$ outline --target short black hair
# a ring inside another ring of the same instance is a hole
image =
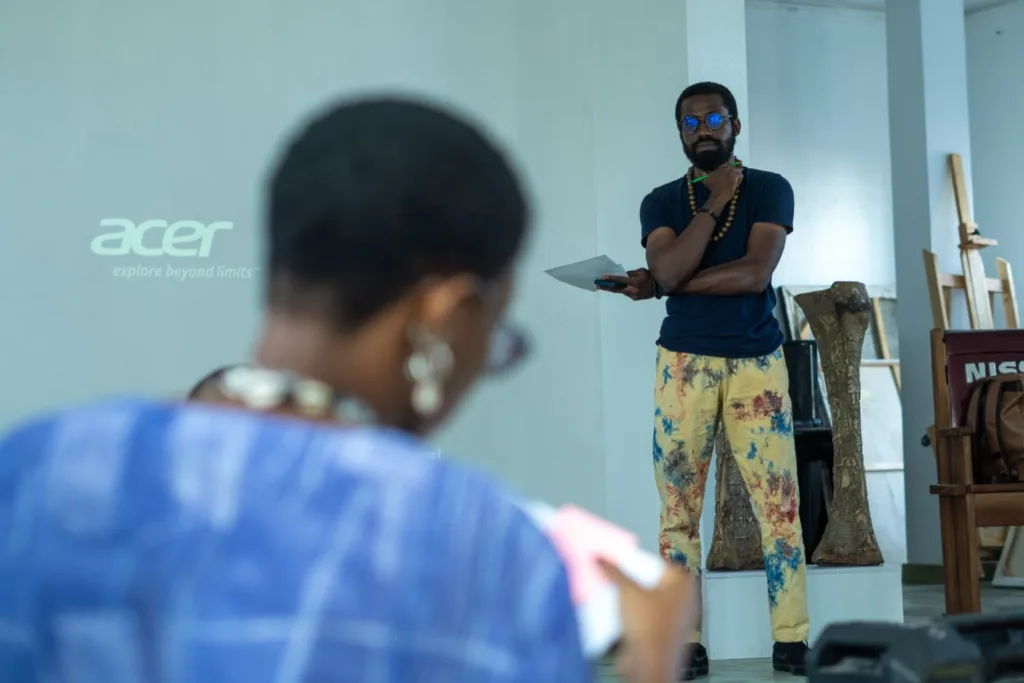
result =
[[[727,87],[718,83],[706,81],[693,84],[684,89],[677,99],[674,112],[675,116],[675,123],[678,127],[681,117],[681,110],[684,100],[695,96],[710,95],[720,95],[729,115],[735,120],[738,116],[738,109],[735,97]]]
[[[485,280],[495,279],[510,267],[525,237],[529,211],[521,184],[503,153],[471,123],[439,107],[419,101],[392,97],[349,101],[332,106],[306,126],[286,149],[273,174],[270,185],[268,215],[269,278],[267,296],[271,308],[329,314],[337,327],[350,330],[360,326],[429,277],[468,273]]]

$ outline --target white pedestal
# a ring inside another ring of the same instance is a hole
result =
[[[766,576],[763,571],[743,572],[704,572],[703,577],[703,613],[702,640],[712,660],[745,659],[771,657],[773,644],[769,618]],[[809,640],[812,645],[822,630],[831,623],[860,620],[903,622],[902,573],[899,564],[879,567],[824,568],[813,566],[807,567],[808,605],[811,627]]]

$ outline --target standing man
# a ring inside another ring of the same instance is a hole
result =
[[[700,574],[702,559],[699,530],[706,480],[718,427],[724,428],[747,488],[761,531],[774,645],[773,669],[803,676],[809,626],[806,602],[806,570],[799,511],[797,476],[787,372],[781,348],[783,337],[773,312],[777,301],[770,282],[793,224],[794,196],[789,182],[779,174],[744,167],[732,152],[742,128],[734,95],[723,85],[704,81],[686,88],[675,103],[675,120],[686,156],[693,163],[685,176],[653,189],[640,204],[641,243],[646,249],[647,268],[631,271],[627,277],[607,277],[627,286],[616,291],[635,299],[667,296],[667,313],[658,338],[653,457],[661,501],[660,548],[664,558]],[[708,674],[707,650],[698,644],[682,677],[687,680]]]

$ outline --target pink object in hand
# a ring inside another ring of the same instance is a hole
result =
[[[582,509],[572,506],[565,506],[557,511],[547,531],[549,537],[566,564],[573,601],[578,607],[592,596],[596,590],[608,581],[597,564],[597,559],[601,558],[616,562],[638,549],[640,543],[635,535]]]

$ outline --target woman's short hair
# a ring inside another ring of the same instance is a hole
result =
[[[498,146],[467,121],[439,107],[410,99],[389,98],[348,101],[332,107],[311,121],[286,148],[270,180],[268,219],[269,275],[268,302],[272,308],[288,310],[319,308],[343,329],[355,328],[407,294],[413,287],[428,277],[468,273],[492,280],[508,269],[522,244],[528,221],[527,203],[516,175]]]

